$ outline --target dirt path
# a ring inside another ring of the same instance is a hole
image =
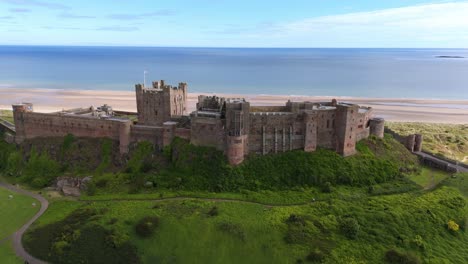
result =
[[[200,197],[180,196],[177,197],[172,197],[155,199],[149,198],[125,199],[121,199],[117,198],[113,199],[79,200],[81,202],[108,202],[131,201],[145,201],[162,202],[167,201],[190,200],[200,200],[204,201],[223,202],[235,202],[239,203],[252,204],[264,206],[269,208],[276,207],[284,207],[299,206],[308,205],[314,202],[308,202],[289,204],[273,204],[257,202],[231,198],[210,198]],[[314,200],[317,201],[319,200]]]
[[[27,253],[22,244],[22,238],[25,232],[31,225],[34,222],[47,210],[49,202],[45,198],[38,194],[27,191],[6,183],[0,182],[0,186],[14,192],[29,196],[38,200],[41,204],[41,208],[30,220],[11,236],[13,240],[13,247],[15,251],[16,255],[23,259],[26,263],[33,264],[44,264],[47,263],[35,258],[28,253]]]

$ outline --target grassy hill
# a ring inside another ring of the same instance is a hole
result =
[[[25,223],[39,210],[40,204],[35,199],[9,191],[0,187],[0,259],[2,263],[22,263],[19,258],[17,258],[13,250],[11,240],[7,238],[10,236]],[[37,203],[36,207],[31,206],[33,202]],[[11,194],[12,198],[9,198]]]
[[[100,160],[85,170],[94,175],[91,191],[79,200],[52,197],[49,209],[29,231],[24,239],[25,246],[31,254],[53,263],[277,263],[461,263],[468,258],[466,249],[467,237],[466,174],[451,178],[447,174],[419,166],[417,158],[387,135],[383,140],[373,137],[358,143],[356,156],[344,158],[328,150],[321,149],[313,153],[295,151],[277,155],[251,156],[240,166],[230,167],[221,153],[211,148],[195,147],[178,138],[160,154],[145,142],[135,146],[125,163],[114,165],[106,143],[101,142],[94,152],[102,154]],[[35,149],[23,147],[19,150],[6,145],[0,149],[0,160],[5,161],[4,172],[16,164],[35,172],[28,176],[27,169],[16,175],[19,181],[25,177],[44,178],[51,164],[59,164],[57,174],[70,173],[79,163],[73,158],[63,161],[55,155],[65,149],[70,157],[75,157],[83,143],[82,139],[70,138],[57,142],[59,147]],[[15,161],[15,155],[22,158]]]
[[[0,118],[10,122],[13,123],[14,123],[13,114],[14,113],[10,110],[0,110]]]
[[[468,125],[444,124],[416,123],[386,122],[386,126],[396,132],[402,135],[407,135],[417,133],[422,134],[424,138],[423,145],[423,149],[427,151],[445,156],[452,159],[467,163],[468,165]]]

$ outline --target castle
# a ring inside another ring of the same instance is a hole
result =
[[[109,106],[72,109],[53,113],[38,113],[33,111],[33,105],[29,103],[15,104],[13,108],[16,132],[15,140],[18,144],[27,139],[38,137],[62,137],[68,134],[72,134],[78,137],[105,137],[118,141],[120,146],[120,151],[123,155],[128,152],[130,145],[142,141],[152,142],[159,149],[171,143],[174,137],[185,138],[195,145],[215,147],[225,153],[230,164],[235,165],[240,164],[247,155],[254,153],[263,155],[294,150],[315,151],[318,147],[331,149],[344,156],[354,155],[356,142],[371,135],[383,138],[384,128],[384,119],[372,117],[372,108],[334,101],[328,102],[296,102],[288,101],[284,106],[252,106],[243,98],[228,98],[199,95],[195,111],[186,116],[187,84],[181,83],[177,86],[166,85],[162,80],[149,87],[139,84],[135,85],[138,121],[133,121],[120,115]]]

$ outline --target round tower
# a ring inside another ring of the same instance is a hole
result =
[[[414,151],[416,152],[418,152],[422,151],[422,147],[423,137],[421,134],[415,134],[415,138]]]
[[[228,159],[229,164],[234,165],[236,165],[240,164],[244,160],[244,156],[246,136],[227,136],[227,142],[226,155]]]
[[[16,104],[12,105],[13,110],[13,114],[15,126],[15,142],[18,144],[22,143],[25,139],[26,137],[24,125],[24,113],[31,112],[33,112],[33,104],[29,103],[22,103],[20,104]]]
[[[374,135],[378,137],[379,138],[383,138],[384,136],[384,126],[385,120],[382,118],[373,118],[369,120],[370,131],[370,135]]]

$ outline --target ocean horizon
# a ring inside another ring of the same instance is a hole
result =
[[[0,46],[0,88],[10,88],[25,89],[33,88],[75,90],[108,90],[125,91],[134,90],[134,83],[143,83],[143,71],[148,71],[146,78],[147,85],[153,80],[165,79],[167,83],[175,85],[179,82],[188,82],[190,92],[285,95],[363,97],[446,99],[468,99],[468,49],[368,48],[207,48],[167,47],[69,46]]]

